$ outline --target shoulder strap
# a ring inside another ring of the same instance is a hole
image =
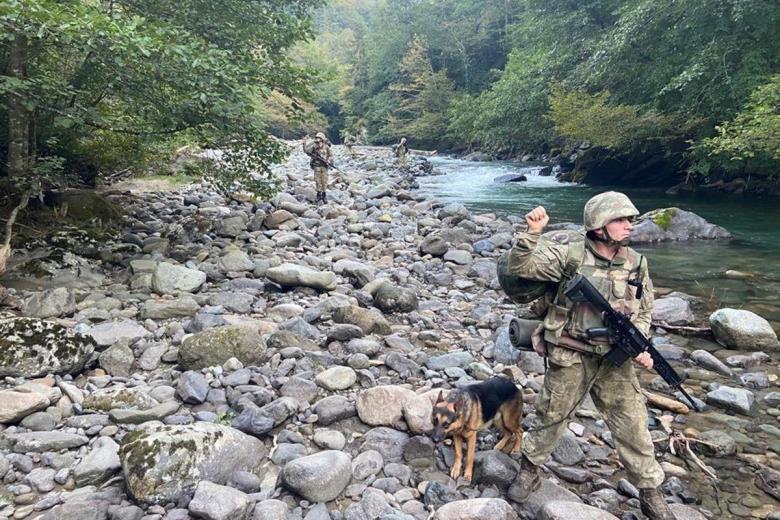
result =
[[[568,248],[562,277],[557,287],[554,301],[559,305],[562,305],[562,298],[563,292],[568,281],[574,278],[583,264],[586,253],[584,241],[575,241],[568,244]]]

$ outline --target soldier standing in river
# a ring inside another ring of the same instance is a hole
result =
[[[329,164],[332,160],[332,156],[329,144],[325,134],[321,132],[317,132],[313,141],[307,138],[304,139],[303,147],[305,153],[311,157],[310,164],[314,174],[318,202],[326,202],[326,192],[328,185],[328,172]]]
[[[398,164],[402,169],[406,169],[406,158],[409,151],[408,147],[406,144],[406,138],[403,136],[398,144],[393,145],[392,150],[397,159]]]
[[[510,498],[523,503],[540,484],[539,466],[547,460],[567,426],[570,416],[588,392],[608,425],[619,457],[628,474],[628,480],[640,490],[640,509],[650,520],[675,520],[660,488],[665,474],[656,460],[649,430],[645,401],[632,362],[618,367],[602,360],[611,347],[608,337],[589,337],[588,330],[604,326],[601,316],[589,303],[574,303],[562,294],[571,274],[583,274],[617,310],[631,315],[631,321],[646,336],[649,331],[653,306],[653,288],[645,258],[627,246],[633,219],[639,214],[632,202],[623,193],[607,192],[591,198],[584,207],[585,241],[537,248],[540,235],[549,219],[544,207],[538,207],[525,215],[527,231],[519,234],[509,257],[508,270],[516,276],[535,280],[557,282],[559,287],[536,337],[549,362],[542,391],[537,402],[535,421],[524,442],[520,474],[510,489]],[[634,359],[636,364],[652,369],[653,360],[645,351]]]

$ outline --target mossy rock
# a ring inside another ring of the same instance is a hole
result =
[[[671,228],[673,219],[677,213],[677,208],[666,208],[668,209],[658,210],[653,216],[653,220],[659,227],[665,231],[667,231]]]
[[[107,412],[114,409],[132,410],[147,410],[159,404],[156,400],[144,393],[134,388],[121,388],[117,389],[109,389],[99,390],[89,395],[84,399],[83,408],[98,411]]]
[[[35,318],[21,317],[0,320],[0,376],[25,377],[39,377],[50,373],[57,374],[75,374],[81,371],[95,349],[96,343],[91,337],[77,333],[70,329],[56,323]]]
[[[179,351],[179,363],[185,370],[199,370],[206,367],[220,366],[234,356],[245,365],[259,365],[264,361],[267,348],[264,340],[257,331],[243,326],[232,325],[212,328],[193,335],[185,339]]]
[[[192,495],[199,481],[206,480],[219,484],[226,484],[232,475],[239,471],[256,472],[260,467],[265,457],[266,451],[262,442],[233,428],[211,423],[199,422],[190,425],[164,426],[157,423],[147,423],[125,436],[122,440],[119,454],[128,491],[137,501],[147,504],[164,504],[177,501],[184,496]]]

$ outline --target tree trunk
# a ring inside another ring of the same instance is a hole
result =
[[[17,188],[15,180],[23,179],[28,174],[30,149],[30,132],[31,112],[25,107],[22,92],[13,92],[8,94],[7,105],[9,118],[8,129],[9,136],[8,155],[8,176],[13,188]],[[26,79],[27,59],[27,38],[23,35],[17,34],[10,46],[8,72],[9,76],[22,80]]]

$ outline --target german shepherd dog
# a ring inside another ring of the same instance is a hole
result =
[[[462,458],[462,441],[467,441],[467,452],[466,467],[463,475],[465,479],[471,481],[473,472],[475,450],[478,431],[489,426],[493,421],[501,429],[502,437],[495,448],[508,453],[518,452],[522,445],[522,423],[523,403],[522,394],[512,381],[503,377],[494,377],[484,382],[453,390],[443,399],[441,391],[434,406],[433,414],[434,432],[432,437],[433,441],[439,443],[449,436],[454,439],[455,459],[450,475],[456,481],[461,474]]]

